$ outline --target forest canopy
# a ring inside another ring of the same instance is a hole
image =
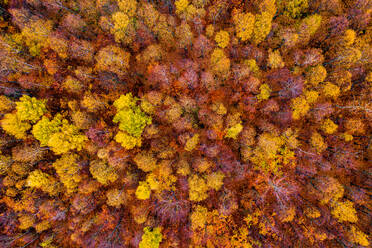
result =
[[[0,0],[0,247],[85,248],[110,248],[129,247],[152,248],[181,247],[261,248],[280,247],[328,247],[333,248],[370,247],[371,240],[372,82],[372,47],[371,2],[367,0],[37,0]]]

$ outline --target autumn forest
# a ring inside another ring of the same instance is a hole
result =
[[[0,0],[0,248],[133,248],[368,248],[371,242],[372,200],[372,1],[366,0]]]

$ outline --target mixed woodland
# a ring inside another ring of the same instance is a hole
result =
[[[45,248],[110,248],[129,247],[152,248],[181,247],[192,248],[307,248],[355,248],[370,247],[371,238],[372,148],[372,2],[367,0],[0,0],[0,247]]]

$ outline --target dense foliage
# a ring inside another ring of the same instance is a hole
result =
[[[93,247],[98,248],[131,247],[155,248],[160,247],[263,247],[370,247],[372,132],[372,47],[371,2],[367,0],[33,0],[0,0],[0,247]]]

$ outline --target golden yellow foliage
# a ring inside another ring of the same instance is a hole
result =
[[[214,26],[211,24],[209,24],[206,28],[206,34],[208,38],[209,36],[209,38],[213,36],[214,34]]]
[[[172,123],[178,120],[181,116],[183,111],[181,105],[180,105],[176,103],[174,104],[172,104],[170,108],[167,109],[165,113],[166,115],[167,121],[170,123]]]
[[[344,188],[343,187],[338,181],[338,180],[332,177],[320,177],[317,181],[317,186],[316,184],[317,189],[321,192],[319,192],[321,195],[320,203],[322,204],[326,204],[330,202],[334,202],[343,197],[344,192]]]
[[[217,48],[212,52],[211,59],[211,63],[213,71],[214,71],[218,74],[223,74],[228,72],[230,68],[230,60],[225,54],[223,50],[219,48]]]
[[[48,220],[44,220],[40,222],[35,225],[36,232],[39,233],[40,233],[51,228],[51,224]]]
[[[194,134],[196,135],[192,135],[194,136],[190,138],[186,141],[185,147],[184,149],[189,152],[195,149],[199,142],[199,134]]]
[[[351,67],[353,65],[357,62],[362,58],[362,53],[359,49],[352,47],[349,47],[342,49],[338,52],[338,56],[335,59],[335,63],[338,65],[342,65],[347,68]]]
[[[191,226],[193,230],[199,229],[203,229],[205,226],[207,222],[207,216],[208,211],[207,208],[204,207],[200,205],[197,205],[190,217],[191,221]]]
[[[59,159],[54,162],[53,165],[61,181],[64,185],[66,187],[67,191],[68,194],[72,193],[76,191],[79,184],[82,179],[80,173],[80,167],[77,163],[78,155],[74,154],[66,154],[68,155],[64,155]]]
[[[53,26],[53,22],[49,20],[45,21],[41,19],[38,20],[29,22],[23,29],[21,34],[25,43],[29,48],[29,51],[32,56],[36,56],[40,54],[41,49],[49,45],[47,41]]]
[[[115,141],[121,144],[124,148],[129,150],[134,148],[135,147],[139,147],[142,145],[142,141],[141,137],[136,137],[129,135],[125,132],[120,131],[116,134],[115,139]]]
[[[270,95],[272,91],[269,85],[265,83],[265,84],[260,85],[260,92],[257,96],[257,98],[260,102],[261,101],[269,99]]]
[[[330,97],[335,99],[336,98],[339,96],[340,92],[340,88],[336,85],[329,82],[326,82],[323,86],[323,93],[326,97]]]
[[[314,132],[311,137],[310,142],[313,147],[316,148],[317,152],[320,153],[324,151],[328,146],[327,145],[324,141],[322,136],[319,133],[315,132]]]
[[[51,120],[50,120],[45,116],[41,117],[43,118],[35,124],[32,129],[32,133],[35,138],[40,141],[40,146],[47,146],[50,139],[53,134],[58,132],[60,131],[60,127],[62,123],[62,115],[58,114]]]
[[[249,70],[255,74],[255,75],[258,74],[259,74],[260,70],[260,68],[259,68],[255,59],[247,59],[249,60],[245,60],[244,63],[244,64],[248,66]]]
[[[295,158],[294,153],[286,144],[286,138],[284,137],[276,136],[270,133],[266,132],[259,136],[258,141],[258,145],[253,151],[249,159],[255,166],[256,168],[268,173],[280,174],[280,167],[287,165],[291,165],[294,158]]]
[[[349,231],[348,236],[351,241],[352,242],[359,245],[367,247],[369,246],[369,239],[368,235],[359,230],[355,225],[351,226],[350,233]]]
[[[118,111],[123,109],[132,108],[136,107],[136,103],[139,99],[137,97],[133,97],[132,93],[127,93],[129,94],[122,95],[116,100],[115,101],[113,104],[115,106]]]
[[[149,185],[151,189],[160,193],[164,191],[172,191],[176,190],[174,183],[177,181],[177,177],[172,174],[172,168],[169,163],[168,161],[164,160],[157,169],[152,172],[148,174],[147,173],[146,181]]]
[[[74,93],[80,93],[83,88],[83,84],[78,80],[70,76],[67,76],[65,80],[62,84],[62,87],[69,92]]]
[[[356,32],[355,31],[351,29],[347,29],[344,34],[343,39],[343,45],[347,46],[351,46],[354,42],[357,36]]]
[[[157,161],[154,157],[150,152],[142,151],[144,152],[137,153],[135,157],[133,159],[139,169],[143,170],[145,172],[150,172],[157,168]]]
[[[352,141],[353,140],[353,136],[352,135],[347,133],[343,133],[341,136],[344,140],[348,142],[348,141]]]
[[[226,130],[226,133],[224,137],[227,138],[237,139],[238,135],[240,134],[243,129],[243,127],[241,123],[237,123],[239,124],[236,124],[230,127]]]
[[[142,236],[141,242],[139,244],[139,248],[158,248],[160,243],[161,243],[162,239],[161,229],[158,227],[157,227],[150,229],[149,227],[145,227],[144,229],[144,233]]]
[[[120,11],[113,13],[112,17],[114,24],[114,25],[111,31],[114,34],[116,43],[117,42],[120,42],[125,38],[127,34],[126,31],[128,26],[130,22],[130,20],[127,14],[123,12]]]
[[[175,3],[176,10],[176,14],[180,15],[182,13],[186,10],[189,4],[189,1],[187,0],[176,0]]]
[[[151,190],[150,186],[147,181],[143,181],[139,182],[139,185],[136,190],[135,194],[138,199],[142,200],[146,200],[150,198]]]
[[[276,0],[263,0],[259,2],[259,9],[261,13],[266,12],[273,16],[275,15],[277,10],[276,5]]]
[[[302,96],[292,99],[291,106],[293,112],[292,113],[292,117],[294,120],[298,120],[306,115],[310,108],[310,106],[306,100],[307,99]]]
[[[198,14],[205,15],[205,12],[204,14],[199,10],[201,9],[197,9],[194,5],[190,4],[190,6],[189,4],[184,12],[184,18],[185,16],[186,20],[190,20],[196,16]]]
[[[14,172],[18,175],[22,176],[26,176],[29,172],[31,168],[31,165],[27,163],[15,162],[14,162],[11,167],[13,172]],[[0,170],[0,175],[1,173],[1,168]],[[0,159],[1,161],[1,156]]]
[[[141,136],[145,126],[152,123],[152,119],[150,116],[146,115],[136,103],[139,98],[133,97],[131,93],[122,96],[114,102],[114,105],[117,109],[117,113],[114,117],[113,122],[115,123],[119,123],[119,128],[121,131],[116,135],[115,140],[119,143],[121,143],[123,147],[127,149],[131,149],[137,146],[141,146],[142,142]]]
[[[150,29],[154,29],[157,26],[159,17],[160,15],[159,11],[155,8],[154,8],[153,4],[151,4],[146,2],[142,4],[142,5],[138,10],[138,14],[140,18],[142,18],[146,26],[147,25]]]
[[[237,247],[250,248],[254,247],[251,244],[255,242],[250,242],[249,234],[249,230],[245,227],[240,227],[239,229],[234,231],[234,235],[232,236],[231,237],[230,244],[231,242],[232,247]],[[257,245],[259,245],[258,242]]]
[[[291,129],[293,128],[288,128],[284,133],[282,136],[285,140],[285,141],[289,148],[293,148],[294,149],[298,147],[299,143],[298,138],[297,140],[298,135],[298,131],[296,130]]]
[[[5,112],[12,110],[14,108],[15,104],[9,99],[4,95],[1,95],[0,98],[0,112],[4,113]]]
[[[272,25],[272,17],[273,17],[270,13],[266,12],[263,12],[263,13],[256,15],[255,20],[253,32],[251,39],[254,44],[258,44],[265,40],[268,34],[270,33]]]
[[[57,195],[59,192],[59,185],[56,179],[48,174],[43,172],[40,170],[33,170],[29,175],[27,179],[27,186],[30,187],[40,189],[45,192],[53,196]]]
[[[119,9],[130,17],[133,17],[135,15],[137,8],[137,0],[118,0],[118,3]]]
[[[67,153],[68,151],[76,149],[78,151],[80,151],[83,147],[85,143],[88,139],[85,135],[80,133],[79,128],[73,125],[68,123],[67,119],[63,119],[61,127],[60,127],[58,132],[52,134],[49,139],[48,144],[51,148],[54,153],[59,154]]]
[[[213,103],[212,108],[212,110],[216,112],[219,115],[225,115],[227,113],[227,109],[226,108],[223,104],[224,103],[218,102],[217,103]]]
[[[223,48],[227,47],[230,41],[229,33],[226,31],[222,30],[215,34],[215,40],[218,46],[222,48]]]
[[[191,45],[192,45],[193,34],[190,26],[187,22],[183,22],[178,26],[177,25],[176,30],[175,34],[177,41],[177,46],[180,48],[185,48]]]
[[[21,121],[29,121],[33,123],[37,122],[44,113],[46,113],[47,109],[46,108],[45,101],[36,99],[35,97],[31,97],[27,95],[23,95],[16,103],[16,108],[17,112],[16,113],[18,117]]]
[[[190,174],[190,172],[191,172],[189,163],[184,159],[182,159],[178,162],[177,167],[177,174],[179,174],[183,176],[186,176]]]
[[[114,168],[107,164],[103,161],[97,160],[91,162],[89,170],[93,177],[100,183],[104,185],[115,182],[118,178],[118,175]]]
[[[284,15],[294,18],[297,18],[301,16],[303,12],[304,12],[307,10],[308,6],[308,0],[291,0],[287,1],[279,0],[279,4],[284,5]]]
[[[330,118],[324,120],[321,126],[321,129],[327,134],[332,134],[337,131],[338,127],[339,126],[335,124]]]
[[[154,114],[155,108],[155,106],[151,104],[148,100],[144,99],[141,102],[140,106],[143,111],[147,114]]]
[[[5,132],[14,136],[18,139],[22,139],[26,137],[26,133],[31,127],[32,126],[28,123],[20,120],[17,114],[13,113],[8,113],[10,114],[5,114],[3,119],[1,121],[1,126]]]
[[[317,208],[313,207],[309,207],[304,210],[304,214],[308,217],[313,219],[318,218],[321,216],[320,212]]]
[[[369,72],[366,77],[366,81],[370,83],[372,82],[372,72]]]
[[[208,188],[206,181],[204,178],[200,177],[196,174],[194,174],[188,178],[189,188],[189,199],[192,201],[201,201],[205,200],[208,196],[207,192]]]
[[[313,90],[308,90],[310,91],[305,91],[304,94],[306,101],[311,104],[316,102],[319,96],[319,93],[317,91]]]
[[[315,33],[319,28],[321,24],[322,18],[322,16],[318,14],[316,14],[308,16],[301,21],[300,25],[300,29],[299,33],[300,39],[307,39],[311,36],[315,34]]]
[[[233,20],[235,25],[235,29],[236,35],[241,41],[246,41],[250,39],[252,35],[253,31],[254,24],[255,18],[251,13],[237,13],[233,15]]]
[[[272,69],[276,69],[284,67],[285,65],[281,56],[279,50],[274,50],[276,51],[269,51],[268,62],[268,66],[272,68]]]
[[[81,106],[85,108],[90,112],[92,112],[94,113],[98,111],[107,107],[106,104],[102,98],[95,94],[87,93],[86,94],[85,93],[81,102]]]
[[[207,185],[208,187],[217,191],[221,188],[223,184],[223,180],[225,176],[225,174],[219,171],[218,171],[207,175],[206,179],[207,181]]]
[[[355,208],[353,207],[353,203],[350,201],[346,200],[342,202],[338,201],[331,202],[332,209],[331,212],[332,215],[341,222],[350,222],[354,223],[358,221],[358,217],[357,217]]]
[[[92,120],[91,116],[87,113],[83,111],[75,111],[77,112],[72,112],[71,115],[72,122],[80,129],[89,129],[92,124]]]
[[[281,222],[289,222],[293,220],[296,214],[296,208],[292,206],[282,210],[280,214],[281,216],[280,215],[281,219],[280,217]]]
[[[19,227],[20,229],[25,230],[33,226],[35,222],[35,217],[32,215],[28,214],[24,214],[22,215],[18,218],[19,224],[20,222]]]
[[[317,86],[319,83],[324,81],[327,76],[327,72],[325,68],[321,65],[316,65],[318,66],[312,67],[310,68],[307,74],[307,78],[308,82],[314,86]]]
[[[59,248],[53,244],[54,236],[55,235],[51,235],[49,236],[48,236],[42,239],[43,241],[40,243],[38,244],[43,248]]]

